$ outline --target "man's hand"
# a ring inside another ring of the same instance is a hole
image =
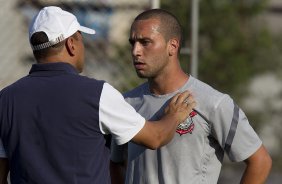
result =
[[[195,107],[196,103],[193,97],[190,92],[186,91],[174,96],[170,101],[168,105],[165,110],[165,114],[161,120],[152,122],[153,121],[146,121],[145,125],[133,139],[132,139],[135,143],[143,145],[151,149],[156,149],[168,143],[172,139],[178,125],[187,119],[193,108]],[[119,184],[123,184],[125,179],[126,165],[126,161],[120,161],[118,162],[111,161],[110,166],[112,183]],[[113,141],[111,151],[117,151],[121,154],[124,154],[125,146],[118,147]]]
[[[166,115],[171,115],[176,117],[178,124],[179,124],[185,121],[188,117],[191,112],[196,105],[196,103],[191,93],[192,92],[186,91],[185,92],[175,95],[171,100],[168,106],[166,107],[165,112]]]
[[[194,107],[195,107],[196,103],[191,94],[191,92],[185,91],[174,96],[170,101],[167,108],[165,110],[165,114],[160,120],[156,121],[147,121],[142,129],[133,137],[132,141],[138,144],[143,145],[151,149],[156,149],[168,143],[172,139],[179,124],[186,120]]]

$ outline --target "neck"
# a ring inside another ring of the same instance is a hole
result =
[[[179,89],[188,81],[189,77],[188,75],[184,73],[184,71],[180,68],[176,69],[178,70],[171,70],[169,73],[157,76],[158,77],[150,78],[148,79],[149,87],[151,93],[158,95],[163,95],[171,93],[176,91]]]
[[[77,66],[75,60],[71,57],[67,57],[60,55],[54,55],[46,57],[39,59],[37,59],[37,62],[40,63],[53,63],[60,62],[67,63],[71,65],[75,68],[76,68],[78,72],[82,72],[81,71]]]

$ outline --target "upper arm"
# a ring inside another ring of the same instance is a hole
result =
[[[111,86],[105,82],[102,92],[100,100],[99,111],[99,123],[101,132],[105,134],[112,134],[113,139],[119,144],[123,144],[129,141],[142,129],[146,120],[139,114],[136,111],[132,106],[125,101],[121,93]]]
[[[222,148],[224,149],[231,161],[236,161],[236,162],[244,160],[254,153],[262,144],[262,142],[255,131],[250,124],[245,114],[234,102],[230,97],[226,95],[221,101],[215,109],[213,115],[211,119],[212,121],[212,129],[213,135],[218,141]]]
[[[251,155],[251,156],[244,160],[245,163],[248,164],[254,164],[261,165],[261,164],[266,166],[268,168],[271,166],[272,162],[272,160],[269,154],[266,149],[263,145],[261,145],[258,150]]]
[[[240,183],[245,184],[258,184],[265,183],[270,172],[272,164],[272,161],[270,156],[264,146],[262,145],[260,148],[244,161],[245,162],[247,166],[245,170]]]

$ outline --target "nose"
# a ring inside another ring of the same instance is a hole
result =
[[[132,45],[132,55],[136,57],[136,56],[140,56],[141,54],[141,47],[140,43],[136,42]]]

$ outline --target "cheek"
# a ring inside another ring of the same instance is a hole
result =
[[[150,50],[154,51],[155,52],[165,54],[167,52],[168,48],[167,48],[165,43],[161,42],[160,43],[156,43]]]
[[[152,47],[147,49],[144,51],[144,55],[148,57],[153,59],[154,58],[156,60],[160,60],[161,58],[163,59],[166,55],[167,57],[167,53],[168,53],[166,48],[162,47],[159,47],[155,46],[157,47]]]

